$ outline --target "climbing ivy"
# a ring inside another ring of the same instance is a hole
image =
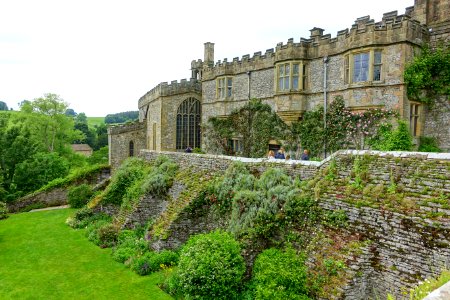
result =
[[[281,119],[271,108],[270,106],[261,102],[262,100],[252,99],[245,105],[232,111],[226,119],[222,119],[214,117],[209,120],[204,128],[206,132],[207,148],[219,149],[223,153],[230,154],[234,154],[227,141],[232,138],[240,138],[242,142],[242,150],[240,154],[245,157],[261,157],[266,155],[268,142],[273,139],[284,139],[288,131],[287,125]]]
[[[443,95],[450,95],[450,44],[445,47],[441,47],[434,50],[427,47],[422,48],[421,53],[414,58],[412,62],[407,65],[404,74],[404,78],[407,88],[407,94],[409,99],[419,101],[425,103],[433,103],[436,96]]]

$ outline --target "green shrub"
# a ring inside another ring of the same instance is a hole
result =
[[[85,233],[89,240],[95,244],[103,248],[112,246],[117,242],[118,229],[108,220],[103,219],[99,219],[87,225]]]
[[[84,228],[91,224],[101,220],[108,222],[112,221],[110,216],[103,213],[96,213],[91,209],[85,207],[78,210],[73,217],[69,217],[66,221],[66,224],[73,228]]]
[[[125,263],[127,261],[132,257],[136,255],[136,252],[134,248],[122,247],[115,249],[112,254],[113,259],[121,263]]]
[[[392,124],[385,124],[381,125],[378,132],[369,142],[370,146],[375,150],[388,151],[411,151],[413,146],[412,139],[408,126],[404,120],[398,120],[398,125],[394,130]]]
[[[81,184],[81,185],[70,188],[67,195],[68,199],[68,204],[73,208],[80,208],[87,204],[87,203],[91,197],[92,197],[93,193],[91,186],[87,184]]]
[[[237,297],[238,293],[245,270],[245,266],[244,261],[240,253],[240,247],[238,242],[228,233],[216,231],[206,234],[197,235],[190,238],[181,251],[179,263],[177,271],[173,274],[178,282],[172,284],[180,289],[173,294],[180,293],[188,297],[195,299],[233,299]]]
[[[8,212],[6,203],[2,202],[0,202],[0,221],[1,219],[5,219],[9,216],[7,214]]]
[[[130,260],[130,258],[142,256],[144,253],[148,251],[148,243],[145,239],[138,236],[136,231],[128,230],[123,230],[119,232],[116,245],[113,249],[113,254],[112,252],[113,259],[119,262],[124,263]]]
[[[293,249],[288,249],[283,251],[273,248],[264,251],[259,255],[255,261],[253,269],[252,287],[254,288],[255,300],[270,299],[310,299],[307,295],[308,290],[306,285],[307,277],[307,269],[305,265],[305,257],[296,253]]]
[[[109,223],[103,226],[99,227],[97,233],[100,247],[105,248],[114,246],[117,242],[118,233],[119,229],[116,225]]]
[[[148,252],[134,260],[131,269],[141,276],[150,274],[150,273],[158,271],[163,267],[170,266],[174,266],[178,261],[178,253],[168,250],[164,250],[160,252]]]
[[[436,138],[430,137],[421,136],[419,142],[419,146],[418,151],[423,152],[442,152],[442,149],[439,148]]]
[[[121,205],[122,199],[126,193],[128,187],[132,185],[135,181],[143,178],[146,172],[146,168],[148,167],[143,160],[133,157],[131,157],[124,161],[120,167],[117,170],[111,179],[111,182],[105,190],[105,194],[103,198],[103,203],[109,203]]]

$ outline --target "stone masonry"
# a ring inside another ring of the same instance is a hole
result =
[[[450,151],[450,141],[447,133],[450,129],[448,114],[449,96],[441,98],[441,105],[430,107],[422,103],[410,101],[407,97],[403,74],[406,66],[423,45],[437,46],[450,43],[450,2],[446,0],[414,0],[414,6],[406,8],[402,15],[395,11],[385,13],[380,21],[376,21],[367,16],[356,19],[351,27],[338,31],[335,37],[324,33],[324,29],[314,27],[309,37],[296,42],[291,38],[285,43],[278,43],[276,47],[235,58],[214,61],[214,43],[205,43],[203,60],[199,59],[191,61],[191,79],[161,83],[142,96],[138,102],[140,126],[136,124],[110,129],[110,161],[114,168],[128,156],[128,142],[133,140],[137,149],[147,149],[161,151],[183,151],[188,144],[177,145],[176,140],[187,136],[200,135],[200,127],[212,117],[226,117],[235,109],[245,104],[252,98],[259,99],[268,104],[287,123],[301,120],[303,113],[315,109],[318,105],[329,104],[337,96],[342,96],[349,109],[360,111],[372,108],[391,108],[399,111],[401,117],[407,121],[417,120],[417,130],[413,131],[417,141],[420,136],[435,137],[444,151]],[[201,124],[192,125],[195,119],[192,114],[180,115],[179,108],[189,99],[199,100],[201,107]],[[411,104],[418,105],[418,113],[411,112]],[[364,57],[365,67],[359,65],[359,57]],[[203,135],[200,146],[205,149],[205,139]],[[359,78],[361,72],[366,75]],[[327,76],[324,83],[325,69]],[[328,93],[324,100],[324,92]]]
[[[358,151],[339,151],[323,162],[283,161],[270,162],[266,159],[253,159],[222,156],[150,151],[146,150],[141,152],[141,156],[151,161],[159,155],[167,155],[182,168],[212,172],[222,172],[234,161],[238,160],[248,165],[250,169],[262,172],[268,167],[277,167],[285,169],[291,176],[298,176],[302,179],[311,179],[323,173],[330,165],[331,161],[336,162],[337,179],[349,179],[349,184],[353,182],[354,162],[355,158],[365,159],[368,177],[366,185],[383,185],[387,187],[394,182],[398,187],[400,195],[404,194],[403,201],[415,210],[386,209],[382,206],[356,205],[362,199],[362,195],[355,192],[346,195],[344,187],[329,181],[320,193],[319,204],[326,210],[343,210],[348,217],[349,230],[359,234],[372,241],[356,261],[350,261],[348,271],[353,277],[342,289],[345,299],[385,299],[388,292],[395,295],[397,299],[409,299],[405,292],[428,277],[437,275],[443,267],[450,265],[450,203],[448,197],[450,193],[450,155],[440,153]],[[188,239],[189,235],[205,232],[221,226],[209,213],[194,218],[188,211],[182,211],[169,228],[170,236],[153,244],[154,249],[176,248]],[[437,202],[435,197],[445,197]],[[431,218],[433,214],[440,217]]]

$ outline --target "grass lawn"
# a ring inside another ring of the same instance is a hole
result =
[[[111,258],[111,249],[101,249],[88,241],[84,235],[84,230],[73,230],[65,224],[66,218],[73,213],[74,209],[62,209],[45,211],[24,213],[12,215],[6,220],[0,220],[0,299],[150,299],[155,300],[172,298],[160,290],[155,284],[161,280],[161,273],[141,277]]]
[[[89,128],[94,128],[94,125],[98,125],[96,126],[103,124],[104,122],[105,117],[87,117],[87,120]]]

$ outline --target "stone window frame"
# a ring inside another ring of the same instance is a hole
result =
[[[307,63],[302,60],[292,60],[280,62],[275,64],[274,73],[275,71],[275,80],[274,84],[276,93],[280,93],[293,92],[305,90],[307,87],[308,74]],[[289,74],[286,74],[286,68],[289,67]],[[286,81],[289,85],[286,89]],[[280,84],[282,81],[282,87]],[[295,84],[298,87],[294,87]]]
[[[350,85],[354,84],[369,83],[379,83],[383,82],[384,78],[383,69],[383,63],[384,53],[383,48],[374,47],[372,48],[367,48],[350,51],[350,52],[344,55],[343,72],[344,84],[348,84]],[[367,80],[356,81],[354,80],[355,64],[355,59],[356,55],[360,55],[362,54],[368,54],[368,61]],[[379,57],[379,61],[376,61],[376,57]],[[377,52],[378,56],[375,55]]]
[[[202,109],[200,100],[194,97],[188,97],[182,101],[179,105],[177,109],[176,121],[175,126],[175,147],[177,151],[183,151],[189,146],[192,148],[201,148],[201,113]]]
[[[243,151],[243,142],[242,138],[238,138],[236,137],[228,140],[229,145],[231,149],[235,154],[244,152]]]
[[[231,76],[222,76],[216,78],[216,99],[231,99],[233,96],[233,77]]]
[[[418,102],[414,102],[410,101],[409,108],[409,118],[410,132],[413,137],[417,137],[421,135],[421,130],[422,114],[423,106],[422,104]]]

